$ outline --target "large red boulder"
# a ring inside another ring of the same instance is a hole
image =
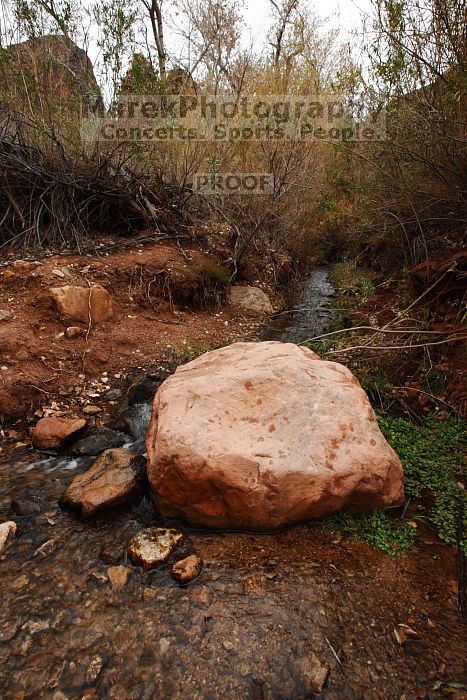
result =
[[[400,461],[381,433],[368,399],[357,380],[348,369],[337,363],[324,361],[306,348],[278,342],[238,343],[207,354],[179,368],[159,389],[154,400],[152,420],[147,437],[148,475],[156,503],[163,515],[181,518],[193,524],[221,528],[271,530],[288,524],[324,516],[342,509],[358,512],[400,503],[403,499],[403,471]]]

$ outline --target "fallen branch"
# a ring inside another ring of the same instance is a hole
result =
[[[341,354],[357,350],[376,350],[380,351],[412,349],[417,348],[424,348],[434,346],[438,346],[454,342],[467,341],[467,335],[461,337],[447,338],[445,340],[427,343],[416,344],[397,346],[377,346],[361,345],[324,352],[323,355],[328,355]]]
[[[372,331],[375,335],[382,334],[407,335],[443,335],[448,333],[441,331],[424,331],[416,329],[410,329],[390,330],[386,328],[376,328],[372,326],[356,326],[349,328],[339,330],[316,336],[308,340],[302,341],[305,343],[309,343],[319,341],[323,339],[347,333],[358,331]]]

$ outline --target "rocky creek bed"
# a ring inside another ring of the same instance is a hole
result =
[[[313,697],[341,700],[405,699],[447,697],[465,698],[465,627],[457,614],[456,551],[421,529],[416,548],[405,557],[393,558],[313,522],[268,535],[198,531],[181,528],[186,538],[167,563],[150,573],[130,562],[126,544],[145,526],[159,524],[149,497],[86,521],[57,505],[65,487],[90,464],[90,458],[44,457],[27,449],[0,462],[0,522],[13,519],[18,527],[17,535],[0,558],[1,604],[0,615],[0,696],[6,700],[104,698],[119,700],[175,698],[288,700]],[[181,586],[170,577],[170,564],[190,554],[199,554],[205,563],[200,576],[188,586]],[[115,582],[115,566],[127,567],[123,582]],[[323,330],[317,325],[305,330],[307,337]],[[304,296],[301,308],[311,308]]]

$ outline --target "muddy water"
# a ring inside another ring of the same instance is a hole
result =
[[[432,534],[423,532],[412,555],[397,560],[311,523],[273,535],[198,532],[186,530],[186,541],[174,558],[194,551],[203,557],[204,569],[200,578],[188,587],[180,587],[170,579],[168,566],[149,574],[131,565],[126,556],[126,543],[138,530],[158,520],[149,499],[87,522],[57,507],[57,499],[72,478],[86,468],[90,460],[42,457],[27,450],[0,464],[0,522],[12,518],[18,523],[18,535],[0,561],[0,699],[103,698],[118,700],[161,700],[165,699],[234,700],[250,699],[291,700],[313,697],[310,682],[315,670],[312,652],[330,668],[329,679],[320,697],[329,700],[390,700],[443,697],[450,687],[453,697],[464,698],[459,687],[465,680],[465,631],[456,613],[456,552],[436,542]],[[117,564],[131,567],[131,575],[123,592],[114,593],[107,578],[108,567]],[[407,624],[418,632],[419,638],[399,647],[393,631],[399,624]],[[316,334],[324,329],[305,330],[300,319],[301,332]],[[141,409],[140,420],[147,419],[147,410]],[[310,302],[303,297],[302,308]]]

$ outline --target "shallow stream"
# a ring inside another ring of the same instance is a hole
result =
[[[395,559],[312,523],[272,535],[186,531],[185,543],[175,556],[195,551],[205,560],[201,577],[185,588],[170,579],[168,566],[147,574],[127,560],[126,543],[141,528],[153,523],[156,517],[149,499],[86,522],[57,506],[57,500],[72,478],[86,468],[91,460],[49,457],[26,450],[0,465],[0,523],[11,518],[18,524],[18,536],[0,558],[0,698],[7,700],[102,698],[129,700],[197,699],[202,700],[295,700],[312,697],[340,700],[362,700],[442,697],[443,684],[463,681],[465,638],[456,610],[456,564],[453,550],[428,537],[411,556]],[[309,278],[296,315],[291,315],[281,329],[275,325],[270,336],[297,343],[324,330],[330,317],[329,303],[333,292],[325,271],[316,270]],[[331,670],[322,695],[314,696],[309,686],[315,663],[313,654]],[[132,567],[128,583],[122,592],[113,592],[107,576],[108,567],[116,564]],[[420,637],[399,647],[393,630],[403,623],[415,628]],[[148,413],[143,406],[139,420]]]

